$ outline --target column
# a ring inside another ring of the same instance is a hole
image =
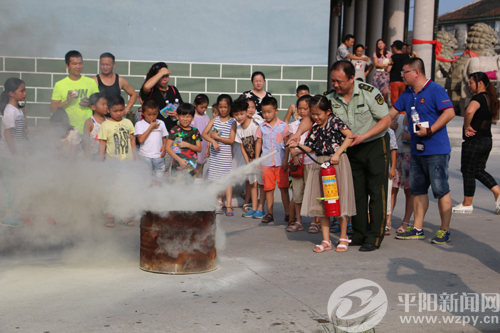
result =
[[[343,29],[342,40],[347,34],[351,34],[354,35],[355,9],[355,0],[349,0],[344,2],[344,18]]]
[[[335,61],[336,56],[336,52],[340,43],[339,33],[340,29],[340,17],[333,9],[333,0],[330,11],[329,43],[328,64],[328,69],[326,74],[327,80],[327,86],[329,91],[331,88],[331,83],[329,69]]]
[[[382,37],[383,33],[384,11],[384,0],[370,0],[368,6],[368,12],[371,15],[368,15],[367,33],[367,40],[366,45],[368,48],[365,54],[372,58],[374,53],[376,49],[376,41]],[[367,79],[368,84],[372,82],[373,76],[374,71],[372,71]]]
[[[388,0],[387,4],[386,21],[387,25],[386,27],[387,45],[391,45],[395,40],[399,40],[403,41],[404,39],[405,10],[405,1],[397,0]]]
[[[415,1],[414,8],[413,37],[414,39],[425,40],[431,40],[433,39],[435,4],[435,0],[421,0]],[[413,50],[417,51],[419,57],[423,60],[425,68],[426,76],[427,78],[431,78],[432,71],[433,51],[433,44],[419,44],[417,45],[413,45]]]
[[[366,46],[366,40],[367,22],[368,0],[355,0],[355,13],[356,21],[354,29],[355,43],[358,44],[362,44]]]

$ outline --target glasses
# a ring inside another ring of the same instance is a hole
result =
[[[401,76],[403,76],[408,73],[416,70],[414,69],[406,71],[401,71]]]

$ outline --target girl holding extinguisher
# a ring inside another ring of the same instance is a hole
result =
[[[337,252],[346,252],[350,241],[347,237],[347,217],[356,215],[354,189],[350,164],[345,152],[353,140],[349,138],[353,135],[346,124],[333,114],[330,100],[320,94],[311,98],[309,104],[312,119],[314,124],[304,144],[291,143],[290,148],[298,147],[307,152],[315,152],[317,160],[307,178],[303,202],[300,215],[320,218],[323,241],[312,250],[319,253],[333,249],[330,239],[330,218],[326,216],[323,200],[317,200],[324,197],[322,180],[320,176],[321,164],[328,161],[335,170],[336,176],[336,184],[338,192],[340,207],[339,219],[341,230],[339,242],[336,249]],[[294,156],[303,153],[298,149],[293,149],[290,155]]]

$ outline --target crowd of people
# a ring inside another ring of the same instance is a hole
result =
[[[184,102],[178,89],[168,83],[172,73],[164,61],[152,65],[138,94],[126,79],[114,73],[115,57],[110,53],[103,53],[100,58],[101,73],[92,78],[82,76],[83,56],[77,51],[67,52],[65,59],[68,76],[55,84],[51,104],[51,122],[61,133],[60,156],[70,162],[80,159],[103,162],[111,160],[141,160],[150,173],[152,186],[161,186],[166,183],[194,183],[198,180],[217,181],[236,168],[260,159],[259,166],[246,176],[242,217],[260,219],[264,223],[274,222],[274,193],[277,186],[281,195],[288,232],[304,231],[302,216],[312,217],[308,233],[322,233],[322,242],[314,247],[314,252],[319,253],[333,249],[329,234],[340,232],[336,252],[346,252],[349,246],[360,246],[360,251],[369,252],[379,248],[385,236],[391,233],[391,213],[394,209],[399,188],[403,189],[405,196],[405,214],[396,233],[396,239],[424,239],[423,222],[429,203],[428,194],[429,186],[439,203],[441,226],[431,243],[442,244],[450,241],[451,212],[471,213],[476,177],[494,193],[495,212],[500,214],[500,189],[491,175],[484,170],[492,145],[490,125],[498,116],[498,97],[485,73],[471,74],[470,91],[475,94],[465,114],[461,169],[464,177],[464,201],[453,209],[448,180],[448,166],[451,150],[446,125],[456,114],[444,88],[426,78],[424,62],[401,41],[392,43],[392,52],[387,51],[383,40],[378,41],[373,60],[363,54],[364,45],[356,45],[353,55],[348,50],[354,46],[354,37],[348,34],[339,48],[337,60],[329,70],[333,91],[313,96],[306,85],[299,85],[296,90],[297,102],[289,106],[284,121],[278,118],[278,102],[265,88],[265,73],[255,71],[250,78],[254,88],[244,92],[234,102],[230,95],[220,94],[212,108],[212,119],[206,114],[210,101],[205,94],[196,95],[192,104]],[[0,144],[1,178],[7,192],[12,191],[13,160],[26,149],[27,130],[22,107],[26,98],[26,84],[18,78],[10,78],[5,83],[0,99],[2,118]],[[335,168],[340,211],[333,221],[325,213],[320,172],[326,161]],[[234,217],[232,185],[218,194],[216,213]],[[11,210],[11,199],[7,194],[0,223],[9,226],[24,226],[17,213]],[[372,68],[376,69],[373,86],[364,82]],[[105,226],[115,227],[114,217],[107,212]],[[134,116],[132,108],[138,98],[141,106]],[[122,90],[130,96],[126,103],[121,95]],[[133,219],[125,219],[124,224],[134,226]]]

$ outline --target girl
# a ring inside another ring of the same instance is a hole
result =
[[[194,118],[190,126],[195,127],[202,133],[207,126],[210,120],[206,112],[208,108],[209,100],[206,94],[198,94],[195,98],[193,103],[196,111]],[[196,174],[196,178],[203,178],[203,167],[207,160],[207,142],[204,138],[202,141],[202,151],[198,155]]]
[[[259,124],[263,122],[264,122],[264,120],[260,115],[256,114],[256,106],[255,101],[249,98],[246,98],[247,104],[248,102],[247,117],[248,117],[256,120]]]
[[[389,91],[389,85],[390,77],[389,73],[384,70],[389,64],[392,53],[386,50],[386,44],[382,39],[378,39],[376,45],[376,51],[373,55],[373,62],[376,68],[376,72],[373,78],[373,86],[377,88],[381,92],[383,96],[385,101],[387,102]]]
[[[253,100],[255,104],[257,113],[260,116],[262,116],[261,111],[261,103],[263,98],[267,96],[268,97],[273,97],[270,93],[264,90],[265,84],[265,76],[263,72],[257,71],[253,73],[252,72],[251,81],[254,88],[248,91],[246,91],[242,94],[245,98]]]
[[[309,104],[311,112],[311,117],[314,123],[304,145],[298,145],[308,152],[314,151],[317,157],[317,161],[321,163],[328,161],[335,167],[340,205],[340,218],[341,233],[336,252],[346,252],[351,241],[347,238],[347,217],[356,214],[354,191],[350,163],[344,152],[353,140],[349,137],[353,135],[348,127],[336,116],[331,113],[331,103],[325,96],[317,95],[312,97]],[[304,199],[301,210],[301,214],[320,218],[323,240],[320,245],[316,245],[313,251],[319,253],[333,249],[329,238],[330,218],[325,216],[324,203],[316,198],[323,197],[319,175],[321,166],[315,163],[308,176],[304,194]],[[290,147],[295,148],[298,144],[291,142]],[[294,150],[293,155],[301,154]]]
[[[70,162],[81,156],[82,150],[82,140],[78,131],[76,128],[70,125],[69,118],[65,110],[61,108],[59,108],[51,115],[50,119],[51,125],[55,127],[61,134],[61,136],[56,136],[57,140],[56,145],[58,153],[61,158]]]
[[[25,83],[21,79],[15,78],[8,78],[4,84],[4,90],[0,96],[0,111],[2,115],[0,138],[0,164],[1,166],[0,175],[2,179],[2,187],[6,201],[5,204],[5,213],[1,220],[2,225],[13,227],[23,227],[24,223],[21,221],[20,216],[12,211],[13,201],[13,195],[12,191],[14,187],[13,181],[15,177],[16,168],[14,161],[16,155],[20,155],[25,152],[27,144],[27,134],[25,118],[23,113],[20,109],[19,104],[25,101],[26,97]]]
[[[84,146],[84,150],[86,157],[92,161],[99,161],[99,143],[98,136],[101,125],[106,119],[106,115],[108,112],[107,101],[103,93],[93,93],[89,98],[89,102],[91,107],[93,111],[93,116],[86,121],[84,127],[84,134],[83,138]]]
[[[491,123],[498,118],[499,104],[498,96],[494,87],[485,73],[481,72],[476,72],[469,75],[469,89],[473,96],[466,110],[464,118],[462,151],[461,160],[461,170],[463,178],[464,196],[463,202],[456,206],[451,210],[455,213],[473,213],[473,208],[472,203],[475,190],[475,179],[477,179],[493,192],[496,202],[495,213],[500,215],[500,188],[494,179],[489,173],[485,171],[486,163],[492,148],[492,144]]]
[[[229,173],[232,168],[232,145],[235,139],[236,131],[236,121],[231,116],[231,112],[232,98],[226,94],[220,94],[217,99],[217,104],[219,115],[211,120],[204,130],[202,135],[204,139],[211,143],[208,176],[209,181],[215,181]],[[232,187],[228,186],[226,190],[226,216],[235,216],[231,205],[232,197]],[[218,202],[217,213],[221,214],[223,204],[222,200],[223,196],[221,195]]]

